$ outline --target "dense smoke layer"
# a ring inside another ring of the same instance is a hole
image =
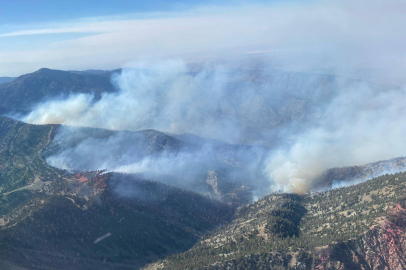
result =
[[[28,122],[40,124],[55,123],[80,126],[99,127],[117,130],[137,130],[153,128],[163,131],[181,133],[188,132],[206,135],[214,135],[219,132],[221,126],[225,126],[231,137],[239,131],[227,122],[214,122],[214,117],[219,107],[219,103],[226,100],[227,93],[224,86],[227,76],[227,71],[217,68],[210,70],[205,70],[197,74],[190,74],[185,64],[180,61],[168,61],[164,63],[147,64],[143,63],[138,64],[132,69],[126,69],[120,74],[113,77],[112,81],[121,90],[117,93],[107,93],[102,96],[101,100],[95,101],[92,94],[72,95],[66,100],[50,101],[37,107],[31,114],[23,119]]]
[[[117,130],[136,130],[151,129],[179,134],[188,133],[236,144],[254,144],[268,147],[249,157],[255,161],[242,163],[248,174],[267,178],[269,190],[295,191],[301,193],[312,189],[327,168],[361,164],[405,155],[406,149],[402,134],[406,134],[405,109],[406,90],[399,84],[406,53],[402,34],[405,19],[401,11],[405,4],[397,1],[387,5],[382,1],[361,2],[334,1],[328,4],[313,2],[301,10],[288,5],[275,9],[284,22],[270,29],[269,35],[260,35],[268,38],[258,44],[273,51],[265,58],[256,52],[252,53],[261,57],[246,61],[218,64],[214,61],[197,67],[175,60],[136,63],[113,76],[112,81],[119,90],[115,93],[104,93],[99,101],[91,94],[73,95],[39,104],[22,120],[30,123],[41,124],[55,123],[76,126],[96,127]],[[156,156],[127,154],[114,160],[107,155],[121,140],[113,136],[109,139],[83,140],[72,148],[67,148],[56,153],[48,159],[51,164],[68,169],[84,169],[74,160],[80,157],[96,163],[89,167],[131,172],[148,171],[167,174],[178,174],[196,168],[195,164],[207,164],[206,146],[199,151],[185,151],[181,149],[175,153]],[[58,139],[69,138],[65,130],[61,129]],[[198,168],[211,169],[216,162]],[[235,160],[245,156],[239,151],[235,156]],[[254,19],[249,26],[257,25]],[[106,154],[97,154],[104,149]],[[268,157],[264,161],[264,151]],[[355,78],[368,78],[360,81]]]
[[[224,185],[227,181],[228,188],[227,192],[244,185],[249,185],[249,189],[256,194],[264,195],[260,188],[266,185],[267,180],[261,172],[261,168],[268,152],[266,148],[258,146],[247,146],[231,145],[218,141],[209,140],[190,135],[178,136],[173,137],[154,130],[136,132],[128,131],[116,131],[101,129],[64,126],[60,126],[54,139],[44,153],[47,161],[52,166],[70,171],[85,171],[104,170],[136,174],[142,178],[157,180],[161,182],[204,193],[213,191],[206,181],[211,173]],[[218,190],[222,189],[217,183],[213,182]]]
[[[256,176],[268,177],[271,182],[271,190],[306,192],[312,188],[314,183],[326,169],[340,166],[357,165],[404,155],[406,148],[401,142],[406,128],[403,118],[406,114],[405,107],[406,93],[405,88],[373,84],[358,80],[338,78],[334,76],[284,72],[273,70],[254,70],[238,71],[222,67],[206,68],[198,72],[191,72],[186,64],[176,61],[148,67],[127,69],[111,78],[120,90],[116,93],[105,93],[99,101],[90,95],[73,95],[65,100],[50,101],[39,105],[22,120],[36,124],[59,123],[73,125],[138,130],[150,128],[177,133],[188,132],[232,142],[244,142],[244,133],[251,133],[250,141],[260,143],[254,139],[276,140],[271,149],[249,154],[252,163],[246,159],[243,166],[256,169]],[[197,151],[172,151],[158,157],[139,154],[140,150],[131,146],[136,140],[121,132],[109,137],[93,138],[79,129],[63,128],[55,139],[64,150],[47,159],[50,164],[61,168],[86,170],[103,169],[126,172],[152,172],[164,175],[192,175],[189,179],[195,178],[197,174],[213,168],[219,161],[214,158],[213,146],[207,143]],[[232,152],[234,160],[240,160],[245,153]],[[70,147],[68,142],[74,138],[79,141]],[[125,149],[126,153],[114,154],[118,149]],[[256,80],[246,80],[253,74],[257,76]],[[270,156],[263,162],[264,151]],[[305,109],[300,105],[306,103]]]
[[[386,87],[380,86],[376,88],[361,82],[341,89],[339,94],[326,108],[325,113],[316,126],[312,126],[295,139],[293,144],[289,147],[280,149],[270,157],[267,166],[267,170],[270,176],[278,185],[291,187],[298,192],[307,192],[312,186],[314,181],[328,168],[353,165],[359,165],[375,161],[387,159],[404,155],[406,151],[406,145],[403,140],[406,129],[406,124],[404,120],[406,115],[406,109],[404,105],[406,100],[406,89],[401,87],[396,88],[391,86]]]
[[[123,16],[88,18],[72,21],[63,21],[24,25],[9,25],[0,29],[0,36],[3,46],[8,47],[10,51],[0,53],[0,74],[14,76],[36,70],[43,67],[66,70],[89,69],[112,69],[120,67],[135,59],[151,57],[180,57],[190,61],[229,57],[244,53],[254,55],[259,52],[266,52],[273,55],[273,63],[283,66],[306,70],[310,67],[317,69],[338,68],[340,73],[352,76],[355,70],[359,70],[358,74],[375,81],[385,78],[390,82],[395,80],[404,82],[406,36],[402,35],[406,19],[404,12],[406,4],[403,0],[366,0],[264,1],[219,1],[230,3],[225,6],[203,5],[191,10],[179,9],[169,13],[149,14],[127,14]],[[16,37],[29,38],[29,42],[18,43],[22,46],[13,46]],[[66,37],[65,33],[72,33],[72,37]],[[43,39],[44,33],[49,38]],[[38,45],[33,47],[33,42]]]
[[[192,133],[200,136],[219,139],[230,142],[240,142],[246,131],[250,132],[251,127],[267,129],[285,124],[290,120],[301,119],[306,117],[308,102],[320,102],[329,97],[335,90],[338,80],[327,75],[305,74],[266,69],[241,70],[237,62],[235,67],[214,64],[203,67],[196,71],[182,61],[165,61],[154,63],[138,63],[111,78],[119,90],[117,93],[104,93],[99,101],[91,94],[72,95],[66,99],[52,100],[38,105],[30,114],[22,119],[27,122],[38,124],[60,124],[104,128],[116,130],[132,130],[153,129],[175,133]]]

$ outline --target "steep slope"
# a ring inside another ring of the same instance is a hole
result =
[[[22,204],[31,197],[33,192],[37,192],[42,190],[53,191],[66,187],[67,172],[63,168],[59,169],[48,165],[45,158],[53,153],[65,154],[64,150],[69,151],[79,142],[88,135],[92,134],[97,138],[103,138],[97,148],[92,149],[101,156],[103,152],[107,156],[111,156],[114,161],[119,155],[124,156],[129,153],[140,159],[148,157],[156,157],[167,151],[175,154],[179,147],[177,140],[166,135],[152,130],[136,132],[121,132],[97,129],[76,128],[74,133],[86,136],[82,138],[71,136],[68,141],[63,141],[68,145],[63,145],[55,138],[65,127],[58,125],[31,125],[5,117],[0,117],[0,191],[1,197],[0,214],[7,214],[12,207]],[[106,145],[104,139],[111,137],[119,133],[122,141],[116,141],[119,146],[113,145],[116,150],[101,152]],[[75,169],[86,171],[86,158],[87,152],[82,149],[81,156],[75,156],[75,164],[85,164]],[[109,162],[106,158],[103,162]]]
[[[75,171],[91,171],[104,169],[113,171],[137,173],[140,178],[155,180],[209,195],[228,202],[250,201],[252,196],[251,192],[260,182],[260,172],[254,183],[252,170],[253,166],[259,167],[262,159],[266,157],[267,149],[256,146],[233,145],[218,141],[192,138],[184,139],[184,136],[170,135],[153,130],[135,131],[117,131],[93,128],[60,126],[57,130],[55,138],[43,153],[49,164],[57,168]]]
[[[23,190],[35,190],[51,183],[50,179],[63,179],[63,174],[67,171],[80,171],[112,170],[122,172],[136,172],[139,178],[152,179],[205,194],[224,201],[238,203],[251,201],[254,184],[250,180],[250,173],[244,170],[246,165],[256,156],[255,147],[232,145],[221,143],[214,145],[187,142],[154,130],[134,131],[116,131],[103,129],[52,125],[31,125],[4,117],[0,117],[0,161],[0,192],[7,193]]]
[[[314,188],[332,188],[336,187],[345,186],[349,184],[355,184],[378,176],[387,173],[394,173],[406,170],[406,157],[399,157],[388,160],[384,160],[358,166],[350,166],[337,168],[333,168],[329,169],[323,173],[319,179],[315,181]]]
[[[0,77],[0,84],[5,83],[11,82],[16,78],[12,77]]]
[[[0,193],[6,193],[19,188],[38,182],[45,182],[58,176],[59,173],[57,169],[53,169],[46,165],[42,157],[42,151],[52,141],[54,126],[41,126],[31,125],[4,117],[0,117]]]
[[[168,255],[188,249],[206,232],[213,229],[229,220],[234,209],[230,206],[197,194],[155,182],[143,180],[131,175],[106,173],[100,171],[71,173],[51,167],[44,161],[44,149],[49,146],[60,126],[56,125],[37,126],[24,123],[5,117],[0,117],[0,163],[1,167],[0,182],[0,266],[9,269],[133,269]],[[176,149],[176,139],[171,143],[171,137],[155,131],[149,130],[127,134],[143,156],[156,155],[173,145]],[[95,133],[99,136],[112,135],[113,131],[104,130]]]
[[[147,269],[404,269],[404,238],[405,218],[404,201],[406,186],[406,172],[392,175],[385,175],[354,186],[300,196],[299,195],[277,194],[266,197],[253,204],[241,208],[232,222],[209,234],[190,250],[184,253],[176,255],[147,267]]]
[[[112,169],[118,166],[123,166],[137,162],[147,157],[154,158],[164,155],[176,155],[179,151],[182,145],[177,139],[155,130],[129,131],[117,131],[104,129],[80,127],[58,126],[56,133],[55,138],[44,152],[44,156],[47,158],[51,165],[60,166],[64,166],[68,169],[85,171],[89,170]],[[57,164],[63,158],[63,165]]]
[[[2,110],[0,113],[13,112],[29,112],[32,106],[47,99],[59,97],[65,97],[72,93],[90,93],[94,94],[96,99],[100,98],[101,93],[116,91],[110,81],[110,72],[100,74],[90,73],[77,73],[43,68],[33,73],[23,75],[10,82],[6,83],[0,84],[0,107]]]
[[[192,246],[202,234],[225,222],[231,217],[232,209],[228,206],[193,193],[154,182],[137,179],[129,175],[113,174],[98,174],[82,183],[73,179],[72,183],[76,188],[67,188],[56,193],[38,194],[22,207],[20,214],[0,230],[0,261],[29,269],[133,269],[172,253],[184,250]]]
[[[340,243],[330,245],[318,259],[314,262],[316,269],[329,269],[333,268],[338,269],[406,269],[406,255],[404,251],[406,246],[405,236],[406,238],[406,212],[404,199],[398,204],[389,210],[386,217],[381,219],[378,225],[373,227],[366,233],[353,239]]]

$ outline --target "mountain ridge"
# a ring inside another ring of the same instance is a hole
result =
[[[66,97],[71,94],[77,93],[94,94],[96,99],[100,99],[102,92],[114,92],[116,90],[110,81],[111,72],[101,74],[83,73],[80,74],[66,71],[47,69],[49,68],[42,68],[35,72],[19,76],[12,81],[7,83],[0,84],[0,107],[7,113],[15,112],[20,113],[28,113],[32,107],[38,103],[54,98]]]
[[[305,195],[297,195],[299,200],[290,197],[286,194],[269,195],[255,203],[241,208],[231,222],[208,234],[191,249],[184,253],[171,256],[146,267],[147,269],[274,269],[403,269],[404,255],[402,251],[405,244],[405,194],[406,173],[384,175],[357,185]],[[295,209],[297,200],[304,214],[298,221],[296,214],[301,212]],[[292,226],[298,226],[299,230],[295,232]],[[388,254],[393,254],[394,262]]]

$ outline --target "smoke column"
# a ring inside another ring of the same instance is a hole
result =
[[[406,21],[403,12],[406,6],[401,0],[388,3],[384,1],[341,1],[321,2],[315,1],[298,7],[290,4],[265,8],[259,21],[252,17],[247,25],[249,32],[255,32],[255,27],[267,22],[269,11],[284,18],[279,24],[266,24],[266,33],[256,40],[258,47],[270,47],[271,54],[261,54],[256,51],[249,52],[252,57],[248,62],[239,60],[228,64],[221,64],[217,60],[202,65],[196,70],[180,60],[137,62],[111,78],[118,89],[117,93],[104,93],[99,101],[91,94],[73,95],[39,104],[21,120],[35,124],[58,124],[105,128],[115,130],[136,130],[151,129],[178,134],[188,133],[232,143],[264,146],[253,165],[245,164],[255,175],[260,174],[267,179],[267,190],[282,190],[302,193],[311,190],[322,173],[328,168],[362,164],[406,155],[406,147],[403,138],[406,131],[405,108],[406,92],[403,86],[406,54],[404,47],[406,40],[402,34]],[[115,163],[112,167],[127,171],[140,170],[145,167],[166,170],[167,158],[157,163],[154,159],[134,160],[130,159],[120,164]],[[73,164],[65,160],[75,158],[66,151],[52,159],[65,164]],[[104,145],[103,141],[95,144],[90,140],[83,140],[80,149],[96,149],[94,145]],[[183,157],[178,161],[201,160],[201,156],[180,152]],[[170,167],[186,168],[187,164],[181,163]],[[239,31],[228,31],[231,23],[224,27],[227,32],[234,33]],[[233,14],[244,13],[243,9],[235,10]],[[112,163],[99,161],[100,165]],[[171,162],[177,162],[173,156]]]
[[[350,87],[341,89],[339,94],[327,107],[322,117],[317,123],[292,140],[294,142],[288,147],[282,148],[271,154],[268,160],[266,170],[276,184],[299,193],[308,191],[313,186],[314,182],[326,169],[335,167],[355,165],[361,165],[375,161],[388,159],[405,155],[406,145],[403,138],[406,131],[406,124],[404,120],[406,116],[406,109],[404,105],[406,98],[406,90],[402,87],[377,87],[379,91],[364,83],[356,83]]]

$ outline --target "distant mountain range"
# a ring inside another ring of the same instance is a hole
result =
[[[116,91],[110,81],[111,74],[117,71],[97,72],[70,72],[43,68],[33,73],[20,76],[8,82],[0,84],[0,113],[19,112],[26,113],[30,111],[34,105],[47,99],[67,97],[70,93],[93,93],[96,98],[100,98],[101,93],[106,92],[111,92]]]
[[[261,143],[269,146],[274,143],[269,138],[269,132],[276,128],[282,127],[294,123],[299,127],[301,123],[305,123],[313,112],[316,105],[329,99],[334,93],[337,78],[331,75],[305,74],[296,72],[272,71],[266,76],[255,70],[249,72],[236,70],[236,74],[228,83],[230,94],[227,99],[221,101],[221,107],[212,115],[206,116],[213,121],[224,119],[233,119],[242,126],[241,142],[248,143]],[[35,72],[20,76],[11,81],[0,84],[0,114],[21,113],[25,114],[31,111],[34,106],[41,102],[57,98],[62,99],[71,94],[85,93],[94,94],[95,100],[100,99],[102,93],[118,91],[110,80],[112,74],[121,72],[121,70],[104,71],[100,70],[74,71],[65,71],[43,68]],[[253,94],[247,99],[241,103],[239,92],[246,87],[256,88],[262,83],[267,84],[271,91],[265,96],[258,94]],[[273,95],[272,92],[281,88],[286,89],[282,95]]]
[[[0,77],[0,84],[5,83],[11,82],[16,79],[15,78],[15,77]]]

